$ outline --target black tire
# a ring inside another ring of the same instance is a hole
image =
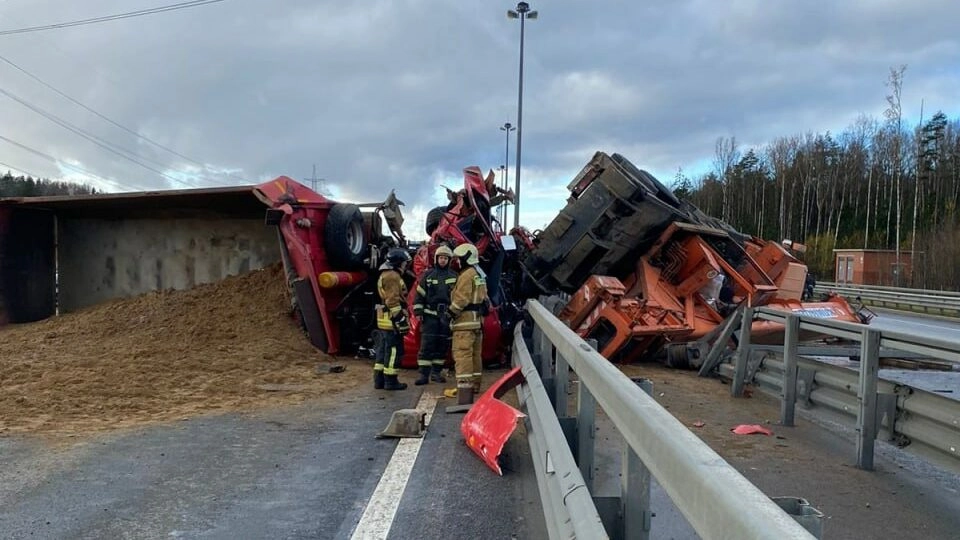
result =
[[[641,170],[645,181],[654,187],[658,198],[676,208],[679,208],[681,204],[679,200],[672,191],[651,174]]]
[[[359,207],[353,204],[339,203],[332,207],[327,217],[324,233],[325,251],[333,267],[338,270],[352,270],[362,267],[367,252],[368,242],[364,235],[364,222]]]
[[[437,229],[446,210],[446,206],[439,206],[430,210],[427,215],[425,222],[425,231],[428,236],[432,235],[435,230]]]
[[[679,208],[681,203],[674,193],[651,174],[638,168],[626,158],[619,154],[613,154],[612,159],[627,171],[630,176],[646,185],[658,198],[676,208]]]

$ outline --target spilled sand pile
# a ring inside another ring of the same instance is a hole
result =
[[[156,291],[133,298],[116,300],[77,312],[30,324],[10,326],[0,329],[0,435],[21,432],[71,433],[107,429],[182,418],[204,412],[247,409],[258,406],[291,403],[352,388],[369,379],[368,362],[338,359],[347,369],[342,373],[317,373],[317,366],[333,359],[315,350],[289,315],[289,304],[280,264],[185,291]]]

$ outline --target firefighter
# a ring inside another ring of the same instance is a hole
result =
[[[436,249],[434,256],[434,267],[423,275],[417,287],[414,306],[414,312],[420,322],[421,333],[420,348],[417,360],[420,376],[413,384],[418,385],[428,384],[430,380],[440,383],[447,382],[441,372],[450,348],[450,318],[448,311],[450,300],[450,292],[457,280],[457,274],[449,267],[453,252],[445,244]]]
[[[451,297],[451,302],[448,310],[452,319],[452,348],[456,374],[458,405],[464,405],[473,403],[474,394],[479,393],[482,375],[481,351],[482,341],[482,321],[489,308],[485,274],[479,266],[479,256],[477,248],[467,242],[456,247],[453,252],[454,258],[459,261],[460,269]]]
[[[403,353],[403,337],[409,329],[409,323],[406,314],[406,299],[407,289],[402,277],[407,264],[412,259],[405,249],[395,248],[389,251],[385,261],[379,268],[381,272],[376,286],[382,303],[376,307],[377,326],[379,335],[377,343],[374,370],[374,389],[395,390],[405,390],[407,385],[398,381],[398,366]]]

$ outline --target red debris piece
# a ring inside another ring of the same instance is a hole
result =
[[[768,435],[773,435],[773,432],[766,428],[760,425],[755,425],[742,424],[730,429],[732,432],[739,435],[759,434]]]
[[[504,445],[516,428],[518,423],[526,415],[499,399],[509,390],[525,381],[519,366],[509,371],[491,386],[473,405],[461,423],[461,431],[468,447],[496,473],[501,476],[500,455]]]
[[[696,421],[692,424],[694,428],[695,427],[700,428],[705,426],[705,422],[701,421]]]

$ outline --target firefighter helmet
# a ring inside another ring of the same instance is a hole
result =
[[[386,258],[386,262],[391,268],[399,269],[402,264],[411,260],[409,253],[405,250],[401,248],[394,248],[388,251]]]
[[[453,253],[451,249],[445,245],[440,245],[436,250],[434,254],[434,263],[437,264],[437,259],[441,256],[445,256],[449,259],[453,259]]]
[[[461,264],[474,265],[479,264],[479,254],[477,249],[473,244],[465,243],[456,247],[453,252],[454,257],[460,259]]]

